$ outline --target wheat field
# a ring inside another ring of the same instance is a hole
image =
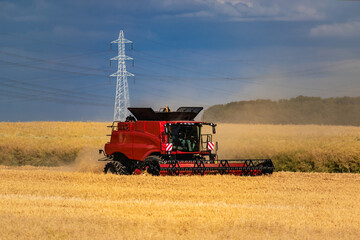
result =
[[[303,125],[273,125],[239,124],[219,124],[215,138],[219,143],[219,158],[271,158],[275,164],[277,170],[310,172],[355,172],[360,173],[360,127],[350,126]]]
[[[57,166],[72,163],[76,157],[79,151],[85,148],[102,148],[109,139],[106,135],[111,132],[107,126],[112,124],[101,122],[15,122],[17,123],[0,122],[0,149],[2,154],[0,156],[0,164],[7,165],[24,165],[47,166]]]
[[[360,174],[299,173],[277,172],[270,176],[250,177],[222,176],[155,177],[146,175],[132,176],[107,175],[88,172],[69,172],[59,168],[35,167],[4,167],[0,168],[0,239],[358,239],[360,232]]]
[[[355,172],[360,173],[360,127],[344,126],[296,125],[223,124],[218,124],[217,133],[214,139],[219,142],[219,158],[223,159],[244,158],[271,158],[275,164],[276,170],[311,172]],[[75,162],[79,154],[88,151],[95,153],[109,140],[110,129],[106,127],[110,123],[94,122],[34,122],[14,123],[0,122],[0,164],[18,166],[26,165],[45,166],[58,166]]]
[[[145,175],[131,176],[105,175],[101,173],[104,163],[97,161],[98,151],[108,139],[107,123],[79,122],[30,122],[26,123],[0,123],[0,235],[1,239],[208,239],[358,239],[360,232],[360,174],[342,173],[318,173],[276,172],[272,175],[259,177],[211,176],[154,177]],[[301,125],[274,125],[220,124],[214,139],[219,142],[219,158],[272,158],[277,170],[321,172],[336,171],[351,171],[360,165],[360,127]],[[45,165],[57,167],[40,167]]]

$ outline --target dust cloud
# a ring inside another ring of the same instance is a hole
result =
[[[72,164],[65,166],[62,167],[62,170],[78,172],[84,172],[101,173],[103,170],[104,166],[104,162],[102,162],[97,160],[103,156],[98,153],[98,148],[86,147],[82,149],[81,149],[78,154],[75,160]]]

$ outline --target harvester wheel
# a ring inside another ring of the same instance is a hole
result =
[[[156,156],[150,156],[146,158],[143,163],[144,169],[146,171],[152,175],[157,176],[161,175],[160,174],[160,163],[159,165],[160,158]]]
[[[118,162],[114,162],[115,167],[116,165],[117,174],[122,175],[129,175],[129,174],[126,168],[122,163]]]
[[[109,162],[105,165],[104,169],[104,173],[107,174],[107,173],[112,174],[117,174],[116,167],[115,167],[113,162]]]
[[[125,166],[124,166],[119,162],[115,161],[113,162],[109,162],[105,165],[104,172],[106,174],[108,173],[122,175],[128,175],[128,171],[127,173]]]

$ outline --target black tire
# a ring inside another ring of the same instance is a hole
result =
[[[118,174],[123,175],[131,175],[135,169],[134,166],[134,161],[133,161],[129,159],[123,154],[119,153],[115,153],[113,156],[113,158],[118,170]]]
[[[115,161],[113,162],[109,162],[105,165],[104,169],[104,173],[106,174],[108,173],[122,175],[129,175],[127,171],[126,170],[125,166],[124,166],[119,162]]]
[[[148,156],[144,161],[142,165],[143,165],[143,170],[148,172],[150,174],[154,176],[159,176],[160,174],[160,165],[159,161],[161,160],[159,157],[155,156]]]
[[[106,174],[110,173],[108,174],[117,174],[117,172],[116,167],[115,167],[113,162],[109,162],[105,165],[104,169],[104,173]]]

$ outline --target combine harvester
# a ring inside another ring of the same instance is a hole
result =
[[[253,176],[265,174],[272,174],[274,169],[271,159],[250,159],[228,160],[219,160],[217,156],[218,144],[212,141],[212,134],[202,134],[202,128],[206,126],[212,127],[213,135],[215,131],[216,124],[198,121],[193,120],[203,108],[201,107],[181,107],[175,112],[171,112],[168,107],[156,112],[149,108],[128,108],[133,115],[128,117],[125,122],[113,122],[111,137],[110,142],[106,143],[104,150],[98,150],[105,155],[98,161],[108,161],[103,172],[123,175],[138,174],[146,172],[152,175],[193,175],[220,174],[249,175]]]

